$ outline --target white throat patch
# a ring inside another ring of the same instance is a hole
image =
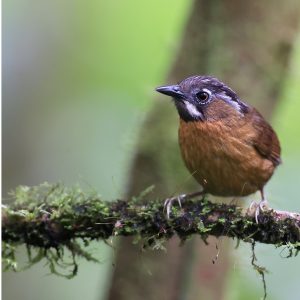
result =
[[[202,115],[197,109],[194,105],[187,101],[184,101],[184,103],[188,112],[191,115],[189,116],[196,117],[201,117]]]

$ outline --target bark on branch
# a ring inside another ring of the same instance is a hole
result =
[[[249,242],[260,242],[277,246],[288,245],[291,250],[300,251],[300,215],[296,213],[272,210],[260,213],[258,225],[254,217],[254,212],[246,211],[233,205],[213,203],[205,199],[187,200],[183,205],[182,209],[174,205],[172,209],[171,219],[167,219],[163,210],[163,200],[154,200],[143,203],[141,197],[133,198],[129,201],[119,200],[112,202],[103,201],[97,194],[85,193],[78,188],[68,189],[59,184],[57,185],[44,184],[36,187],[18,187],[12,194],[14,201],[9,205],[2,207],[2,238],[5,243],[17,245],[22,244],[46,249],[66,246],[70,247],[71,242],[79,238],[85,241],[103,239],[105,240],[113,236],[134,236],[141,240],[145,246],[150,246],[161,240],[166,240],[177,234],[183,241],[193,234],[199,234],[204,241],[209,235],[220,236],[226,236]]]

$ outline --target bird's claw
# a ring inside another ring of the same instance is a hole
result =
[[[262,212],[263,212],[268,209],[268,201],[264,199],[262,200],[258,203],[257,203],[254,201],[251,202],[249,209],[251,211],[255,206],[254,210],[255,208],[255,215],[254,213],[256,223],[258,224],[259,223],[258,218],[259,214]]]
[[[255,210],[258,205],[256,201],[253,201],[250,203],[249,210],[250,211],[254,210],[252,209],[254,208]]]
[[[166,213],[168,220],[170,217],[171,209],[174,201],[177,201],[178,204],[181,209],[182,207],[181,201],[185,199],[186,197],[186,195],[184,194],[182,195],[180,195],[175,197],[167,198],[164,203],[164,212],[166,209]]]

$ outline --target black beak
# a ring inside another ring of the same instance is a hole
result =
[[[166,95],[171,96],[175,98],[184,98],[184,94],[181,91],[179,86],[177,85],[172,85],[168,86],[163,86],[156,88],[156,92],[157,90],[158,92]]]

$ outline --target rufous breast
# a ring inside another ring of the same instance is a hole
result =
[[[228,126],[221,120],[186,122],[181,119],[179,130],[179,143],[183,159],[188,169],[194,177],[203,188],[204,192],[219,196],[243,196],[251,194],[262,188],[272,175],[275,167],[271,161],[259,155],[257,151],[251,142],[255,137],[251,135],[255,132],[251,126],[251,122],[237,122]]]

